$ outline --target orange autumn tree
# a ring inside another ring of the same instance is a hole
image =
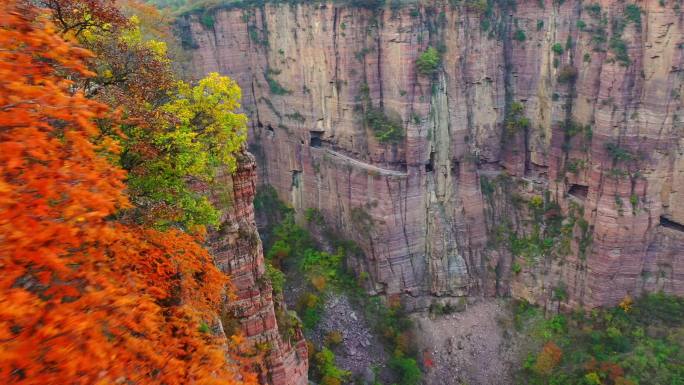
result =
[[[553,370],[561,361],[562,355],[562,351],[553,341],[549,341],[543,346],[542,350],[538,355],[535,363],[533,368],[535,372],[541,375],[549,375]]]
[[[93,120],[110,115],[106,106],[73,91],[73,83],[57,73],[74,73],[91,76],[83,61],[92,54],[63,40],[46,17],[30,5],[13,0],[1,0],[0,11],[0,384],[252,384],[256,381],[224,340],[210,331],[227,282],[207,253],[192,237],[177,230],[164,232],[115,222],[113,213],[130,205],[123,191],[125,172],[110,162],[117,150],[116,143],[101,134]]]

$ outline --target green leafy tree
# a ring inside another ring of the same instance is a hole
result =
[[[199,225],[217,225],[218,213],[205,196],[191,187],[190,183],[211,184],[217,169],[222,168],[234,171],[238,165],[234,154],[241,150],[246,140],[246,116],[236,112],[242,94],[237,84],[229,78],[212,72],[193,87],[184,82],[178,82],[175,90],[170,91],[171,100],[159,109],[168,121],[162,130],[146,130],[136,126],[129,127],[124,131],[127,138],[124,143],[125,149],[122,158],[123,165],[131,171],[128,183],[134,198],[140,206],[154,206],[160,209],[151,211],[161,214],[154,221],[160,226],[179,224],[187,228]]]

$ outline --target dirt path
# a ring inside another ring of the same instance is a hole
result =
[[[520,365],[523,340],[514,330],[510,308],[506,300],[488,299],[469,305],[463,312],[440,316],[433,319],[424,314],[413,316],[416,327],[416,342],[425,360],[433,366],[427,369],[424,383],[430,385],[504,385],[513,384],[514,370]]]

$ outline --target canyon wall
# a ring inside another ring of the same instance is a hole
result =
[[[266,277],[264,256],[254,217],[254,208],[252,203],[256,192],[256,165],[253,157],[247,152],[238,155],[238,169],[234,174],[220,173],[217,177],[216,187],[210,193],[213,203],[222,211],[221,222],[218,231],[209,234],[208,244],[217,266],[229,276],[235,297],[227,300],[221,315],[221,327],[230,335],[240,332],[247,338],[250,347],[254,348],[253,355],[263,357],[256,370],[261,374],[261,382],[273,385],[308,385],[308,360],[306,343],[297,322],[290,322],[284,317],[292,317],[288,312],[282,299],[273,300],[271,283]]]
[[[684,134],[681,120],[684,53],[684,20],[677,1],[646,0],[635,3],[539,0],[489,7],[483,2],[429,2],[389,5],[370,9],[328,2],[219,8],[179,19],[180,37],[192,56],[192,69],[197,77],[213,71],[232,76],[243,89],[243,106],[250,119],[250,150],[257,156],[260,183],[274,185],[281,198],[302,214],[307,208],[317,208],[342,235],[359,243],[366,256],[350,262],[355,270],[368,272],[368,291],[400,297],[408,308],[421,308],[464,295],[510,295],[541,303],[572,307],[616,304],[628,295],[660,290],[684,296]],[[400,120],[404,135],[399,141],[379,141],[368,116],[382,110],[387,121]],[[436,72],[422,76],[416,70],[416,59],[431,45],[441,52],[441,65]]]

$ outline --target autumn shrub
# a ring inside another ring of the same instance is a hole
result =
[[[314,274],[310,279],[310,281],[312,285],[316,290],[320,292],[324,291],[326,287],[328,282],[327,278],[323,275],[318,274]]]
[[[314,371],[318,378],[320,378],[320,383],[327,385],[337,385],[345,383],[349,378],[351,374],[349,371],[343,370],[337,367],[335,361],[335,354],[329,349],[324,347],[318,352],[314,354]]]
[[[128,172],[126,182],[132,207],[117,214],[129,221],[159,228],[180,227],[193,232],[218,224],[218,211],[198,188],[213,189],[217,170],[230,171],[236,168],[236,155],[243,147],[246,137],[246,116],[235,111],[239,108],[240,89],[230,78],[212,74],[193,85],[177,80],[168,56],[170,47],[162,41],[171,33],[162,17],[152,6],[133,2],[121,2],[78,0],[54,0],[39,2],[49,8],[62,34],[75,37],[79,43],[95,54],[86,62],[93,76],[87,77],[73,75],[75,89],[82,90],[86,96],[111,106],[121,112],[115,120],[112,114],[99,121],[103,134],[117,141],[121,149],[118,158],[119,165]],[[117,7],[123,7],[136,14],[128,19]]]
[[[307,329],[313,329],[317,325],[321,318],[324,310],[322,301],[320,297],[312,293],[308,293],[299,298],[297,305],[297,312],[301,315],[303,326]]]
[[[341,332],[336,330],[335,330],[328,332],[328,333],[325,338],[325,344],[332,347],[336,346],[342,343],[343,341],[343,336]]]
[[[547,375],[559,364],[562,356],[562,351],[555,343],[550,341],[545,344],[542,350],[537,357],[535,364],[533,368],[538,374]]]

